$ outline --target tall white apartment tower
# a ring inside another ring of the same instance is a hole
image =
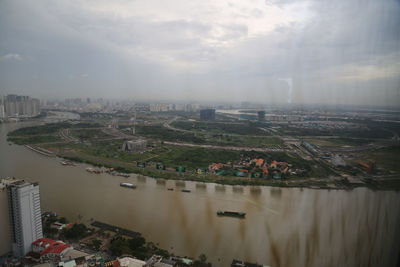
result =
[[[11,238],[13,255],[17,257],[21,257],[27,254],[31,249],[32,242],[36,241],[38,239],[43,237],[42,230],[39,184],[35,183],[31,183],[24,181],[16,181],[8,186],[9,209],[11,225]]]

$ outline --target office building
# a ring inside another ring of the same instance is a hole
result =
[[[13,255],[16,257],[22,257],[31,250],[31,246],[33,242],[43,237],[42,230],[39,184],[35,183],[31,183],[21,180],[15,181],[7,185],[9,213],[11,229],[11,239]]]
[[[200,119],[203,120],[215,120],[215,109],[204,109],[200,110]]]

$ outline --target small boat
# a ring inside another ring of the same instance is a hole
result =
[[[75,164],[73,162],[69,161],[62,161],[59,163],[65,166],[75,166]]]
[[[220,216],[236,217],[239,218],[245,218],[246,213],[242,212],[228,211],[217,211],[217,215]]]
[[[182,189],[181,192],[190,193],[192,191],[187,189]]]
[[[92,173],[99,174],[102,172],[98,169],[96,169],[88,167],[87,169],[86,167],[86,171]]]
[[[122,187],[125,187],[133,189],[137,188],[136,187],[136,186],[130,183],[128,183],[122,182],[124,183],[120,183],[121,188]]]
[[[169,188],[166,190],[173,191],[175,190],[173,188]]]

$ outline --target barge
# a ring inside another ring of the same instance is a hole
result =
[[[217,215],[220,216],[236,217],[239,218],[245,218],[246,213],[242,212],[228,211],[217,211]]]
[[[130,183],[126,183],[124,182],[119,184],[121,185],[119,186],[133,189],[137,188],[136,187],[136,186]]]

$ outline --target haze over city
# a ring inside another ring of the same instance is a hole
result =
[[[372,1],[347,0],[331,1],[282,0],[226,1],[123,1],[38,1],[2,0],[0,6],[0,95],[13,93],[34,96],[39,98],[90,97],[142,100],[258,101],[256,102],[355,104],[398,106],[400,98],[400,34],[398,28],[400,24],[400,2],[396,0]]]

